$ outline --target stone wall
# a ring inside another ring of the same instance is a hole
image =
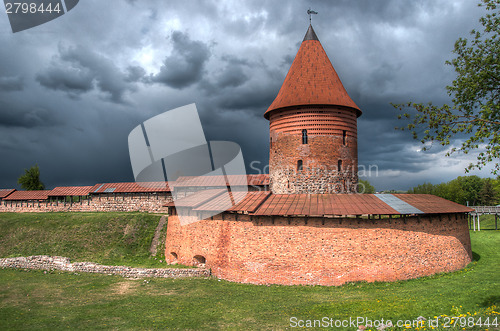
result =
[[[121,266],[107,266],[89,262],[80,262],[70,263],[70,259],[65,257],[51,256],[36,256],[9,258],[0,258],[0,268],[9,268],[39,270],[49,270],[47,271],[58,270],[72,272],[99,273],[99,274],[118,275],[130,278],[142,278],[146,277],[169,278],[198,277],[206,277],[210,276],[210,271],[206,269],[168,268],[136,268]]]
[[[271,191],[276,194],[307,193],[348,193],[355,192],[358,180],[357,131],[357,119],[355,110],[333,107],[300,107],[292,109],[277,111],[270,116],[270,159],[269,166]],[[307,130],[307,142],[304,144],[302,130]]]
[[[162,212],[167,210],[162,205],[172,201],[172,196],[168,193],[159,193],[157,194],[111,194],[93,195],[88,199],[83,200],[76,202],[50,201],[0,201],[0,212],[87,212],[110,211],[133,211],[156,212]]]
[[[472,255],[466,214],[448,214],[376,219],[352,218],[335,218],[275,217],[232,214],[228,212],[181,227],[177,216],[170,216],[167,231],[165,256],[167,261],[190,265],[205,262],[215,276],[232,281],[259,284],[341,285],[347,282],[364,281],[393,281],[413,278],[461,269],[471,262]]]

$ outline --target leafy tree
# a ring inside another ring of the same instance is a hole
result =
[[[424,183],[412,188],[409,191],[408,189],[408,193],[413,194],[434,194],[435,190],[435,186],[433,184],[429,183]]]
[[[495,204],[497,200],[495,192],[492,183],[491,178],[490,180],[489,178],[484,181],[483,186],[480,192],[479,191],[480,200],[482,205],[490,206],[495,205]]]
[[[486,181],[477,176],[460,176],[448,182],[435,185],[429,183],[425,183],[412,188],[407,192],[414,194],[431,194],[465,205],[469,202],[469,205],[478,205],[481,201],[481,197],[480,192],[482,191]],[[498,200],[498,196],[493,189],[493,198]],[[492,187],[493,188],[493,183],[491,183]]]
[[[500,204],[500,176],[499,176],[494,180],[492,182],[493,188],[495,192],[496,199],[495,204]]]
[[[433,193],[436,195],[455,202],[465,205],[469,202],[469,205],[476,205],[480,203],[480,198],[479,193],[483,186],[483,180],[479,177],[474,175],[472,176],[460,176],[446,183],[438,184],[439,189],[438,189]]]
[[[41,190],[45,189],[45,185],[41,182],[40,177],[40,173],[39,168],[37,164],[36,164],[29,169],[25,169],[25,173],[18,178],[18,184],[20,184],[22,189],[27,190]]]
[[[358,193],[370,194],[374,194],[376,191],[374,187],[375,186],[372,186],[368,180],[361,180],[361,178],[358,182]]]
[[[460,37],[456,42],[453,52],[457,57],[445,63],[453,66],[457,74],[457,78],[447,88],[448,93],[452,98],[452,105],[435,106],[430,103],[426,104],[409,102],[405,104],[392,104],[401,111],[408,109],[412,109],[417,112],[399,114],[398,119],[406,118],[410,120],[410,124],[398,129],[411,131],[415,139],[419,139],[423,144],[437,142],[444,146],[450,144],[450,140],[458,134],[464,134],[468,137],[459,148],[453,148],[447,153],[447,157],[456,152],[462,152],[466,154],[485,145],[485,149],[479,153],[475,164],[471,163],[465,170],[468,171],[475,168],[480,169],[487,164],[493,162],[493,174],[499,173],[500,165],[498,161],[500,157],[500,61],[499,57],[500,51],[500,15],[496,7],[500,7],[500,0],[481,0],[480,6],[485,7],[487,12],[480,20],[483,27],[481,31],[471,30],[471,41]],[[422,150],[429,149],[425,145]]]
[[[463,177],[459,177],[449,182],[440,184],[438,185],[442,187],[441,192],[436,192],[436,195],[440,196],[444,198],[461,204],[466,205],[468,200],[468,191],[465,187]]]

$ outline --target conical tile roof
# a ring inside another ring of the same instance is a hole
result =
[[[264,115],[268,120],[271,111],[281,108],[293,106],[312,105],[332,105],[348,107],[355,109],[360,117],[361,113],[359,108],[352,100],[349,96],[314,31],[311,25],[310,25],[302,43],[296,56],[277,96]]]

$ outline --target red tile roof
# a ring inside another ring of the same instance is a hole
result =
[[[226,210],[230,212],[238,212],[256,215],[275,216],[343,216],[366,215],[394,215],[420,213],[430,214],[435,213],[455,213],[470,212],[474,210],[472,209],[432,195],[412,195],[408,194],[384,195],[390,200],[384,201],[379,195],[369,194],[272,194],[268,191],[256,192],[247,192],[242,201],[231,207],[231,202],[223,189],[214,189],[194,193],[186,198],[175,201],[175,207],[190,207],[197,211],[211,211]],[[233,192],[235,198],[242,198],[244,192]]]
[[[84,196],[88,195],[91,191],[93,187],[94,186],[75,186],[71,187],[57,187],[52,190],[48,195],[49,196]]]
[[[167,182],[142,182],[138,183],[134,182],[126,182],[124,183],[110,183],[96,184],[91,188],[90,193],[143,193],[166,192],[170,192],[170,188]]]
[[[14,189],[0,189],[0,199],[2,199],[6,197],[15,191],[17,190]]]
[[[214,199],[228,190],[224,189],[211,189],[209,190],[204,190],[196,192],[188,196],[178,200],[174,202],[176,207],[184,207],[195,208],[205,203]]]
[[[247,175],[248,185],[260,186],[264,186],[269,185],[269,174],[256,174],[254,175]]]
[[[240,201],[245,198],[248,192],[241,192],[235,191],[237,192],[232,192],[228,195],[229,194],[221,194],[215,197],[208,200],[208,201],[194,209],[194,210],[209,211],[224,211],[232,207],[233,207],[233,201]]]
[[[267,191],[260,191],[256,192],[249,192],[243,200],[239,203],[232,207],[227,210],[229,211],[241,212],[250,213],[254,213],[269,196],[270,196],[271,192]]]
[[[332,105],[348,107],[357,110],[358,116],[362,115],[360,109],[352,100],[349,96],[321,44],[316,38],[307,38],[308,32],[305,39],[302,43],[277,96],[264,115],[268,120],[271,111],[281,108],[292,106],[313,105]],[[309,29],[314,34],[311,25]]]
[[[283,194],[281,195],[271,195],[254,214],[257,215],[283,215],[296,216],[300,215],[311,216],[336,215],[355,215],[378,214],[399,214],[398,212],[372,195],[363,194],[293,194],[291,195]]]
[[[175,183],[175,187],[222,187],[226,186],[225,178],[222,176],[182,176],[177,179]],[[269,185],[269,174],[260,174],[256,175],[227,175],[230,185],[235,186],[244,186],[249,185],[260,186]]]
[[[471,212],[475,209],[468,207],[464,206],[437,196],[426,194],[393,194],[393,195],[418,209],[425,213],[431,214],[434,213],[467,212]]]
[[[48,194],[52,191],[50,190],[38,190],[34,191],[16,191],[11,194],[2,200],[7,201],[33,200],[47,200],[48,196]]]

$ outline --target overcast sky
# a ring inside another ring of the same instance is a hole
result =
[[[17,179],[24,169],[38,163],[46,188],[70,185],[92,185],[99,182],[134,181],[128,150],[128,135],[133,128],[150,118],[171,109],[196,102],[208,140],[227,140],[237,142],[242,147],[248,173],[256,173],[268,164],[269,125],[263,114],[276,96],[307,29],[309,23],[306,11],[310,7],[320,14],[313,16],[313,27],[349,94],[364,113],[358,120],[359,165],[372,168],[369,179],[377,189],[406,189],[423,182],[440,183],[464,174],[464,168],[475,156],[445,157],[446,149],[434,147],[428,152],[420,152],[421,145],[404,132],[395,131],[397,113],[389,103],[406,101],[442,103],[449,101],[445,88],[455,77],[452,68],[443,63],[451,58],[454,41],[476,27],[483,11],[474,0],[444,0],[228,1],[170,1],[82,0],[73,10],[49,23],[13,34],[5,11],[0,14],[0,188],[18,188]],[[489,169],[474,174],[489,176]]]

